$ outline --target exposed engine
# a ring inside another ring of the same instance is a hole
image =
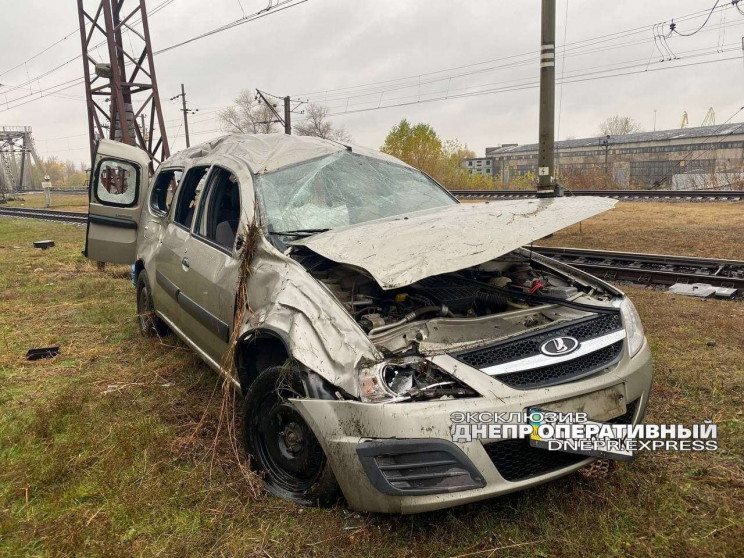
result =
[[[520,252],[515,252],[478,266],[453,273],[425,278],[404,288],[385,291],[370,277],[361,272],[330,261],[307,250],[298,250],[292,254],[313,276],[324,284],[346,308],[374,342],[386,353],[401,355],[414,348],[419,352],[437,352],[438,347],[470,344],[481,339],[491,339],[547,324],[557,320],[576,318],[584,312],[561,307],[561,301],[569,301],[587,293],[589,288],[557,273]],[[554,304],[550,312],[543,309],[551,300]],[[465,327],[463,318],[469,318],[470,327]],[[508,312],[509,318],[498,316]]]

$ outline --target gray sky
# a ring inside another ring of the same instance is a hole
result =
[[[458,139],[481,155],[486,146],[536,141],[538,121],[538,91],[536,87],[465,97],[456,96],[506,87],[528,86],[537,83],[540,3],[536,0],[309,0],[304,4],[166,52],[154,58],[172,152],[185,147],[178,102],[169,100],[185,82],[190,106],[201,110],[191,121],[192,145],[219,135],[216,110],[229,104],[241,89],[257,87],[276,94],[291,94],[326,102],[334,113],[407,102],[416,104],[333,116],[335,122],[346,127],[357,143],[378,149],[390,128],[402,118],[430,123],[443,139]],[[596,135],[599,121],[612,114],[630,115],[651,131],[657,109],[657,129],[678,128],[683,110],[689,113],[690,125],[699,125],[711,105],[720,124],[742,106],[744,16],[732,8],[714,13],[705,29],[691,37],[673,36],[665,44],[679,59],[663,62],[654,42],[652,24],[712,8],[714,0],[557,0],[557,77],[582,80],[556,87],[556,101],[560,106],[560,138]],[[87,126],[83,85],[13,108],[38,96],[27,89],[12,88],[80,54],[79,36],[75,34],[20,68],[4,73],[77,28],[76,3],[53,0],[0,0],[0,99],[0,125],[31,125],[40,155],[83,161],[87,160]],[[266,7],[268,0],[175,0],[150,18],[153,48],[157,50]],[[79,59],[29,85],[34,92],[82,75],[82,63]],[[678,22],[680,32],[695,31],[705,17]],[[646,72],[618,77],[585,80],[610,73],[633,72],[648,68]],[[608,39],[607,35],[634,29],[639,33]],[[563,59],[560,50],[565,35],[569,46]],[[147,0],[151,10],[163,0]],[[715,60],[720,62],[665,69]],[[596,42],[574,44],[594,37]],[[744,120],[744,111],[733,120]],[[419,102],[443,97],[447,100]]]

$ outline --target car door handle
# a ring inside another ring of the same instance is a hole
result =
[[[182,266],[185,270],[189,269],[190,265],[189,259],[185,257],[181,260]]]

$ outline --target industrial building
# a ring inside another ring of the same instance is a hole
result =
[[[718,186],[741,180],[744,175],[744,122],[730,124],[638,133],[619,136],[604,136],[581,139],[573,139],[555,142],[557,174],[592,170],[606,172],[622,188],[634,186],[659,186],[677,188],[703,187],[713,181]],[[488,174],[507,185],[512,178],[529,173],[537,174],[538,144],[525,145],[505,144],[498,147],[486,148],[484,157],[463,160],[463,168],[477,174]]]

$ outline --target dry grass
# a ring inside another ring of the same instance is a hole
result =
[[[69,211],[87,211],[88,207],[88,199],[86,194],[74,194],[64,193],[60,190],[52,190],[52,200],[51,209]],[[45,198],[43,193],[31,193],[18,195],[16,199],[8,201],[7,206],[12,207],[45,208]]]
[[[644,453],[633,464],[621,466],[608,480],[589,480],[576,475],[524,492],[451,510],[410,517],[393,517],[353,513],[343,508],[303,509],[265,494],[253,495],[224,436],[216,439],[221,407],[218,378],[175,339],[144,339],[136,332],[134,292],[125,267],[111,266],[104,274],[80,257],[84,231],[74,226],[0,219],[0,533],[0,556],[330,556],[454,556],[458,555],[543,556],[628,555],[645,556],[736,556],[744,545],[744,476],[742,472],[744,367],[744,305],[677,297],[641,289],[629,289],[644,319],[655,357],[656,379],[648,420],[678,423],[714,418],[719,424],[721,450],[704,454]],[[62,354],[53,360],[26,362],[22,356],[29,347],[61,344]],[[53,238],[58,246],[47,252],[33,251],[30,243],[37,238]]]
[[[744,203],[739,202],[723,203],[693,203],[619,202],[614,209],[598,216],[555,233],[553,237],[541,240],[538,244],[544,245],[670,254],[738,259],[744,259]]]

